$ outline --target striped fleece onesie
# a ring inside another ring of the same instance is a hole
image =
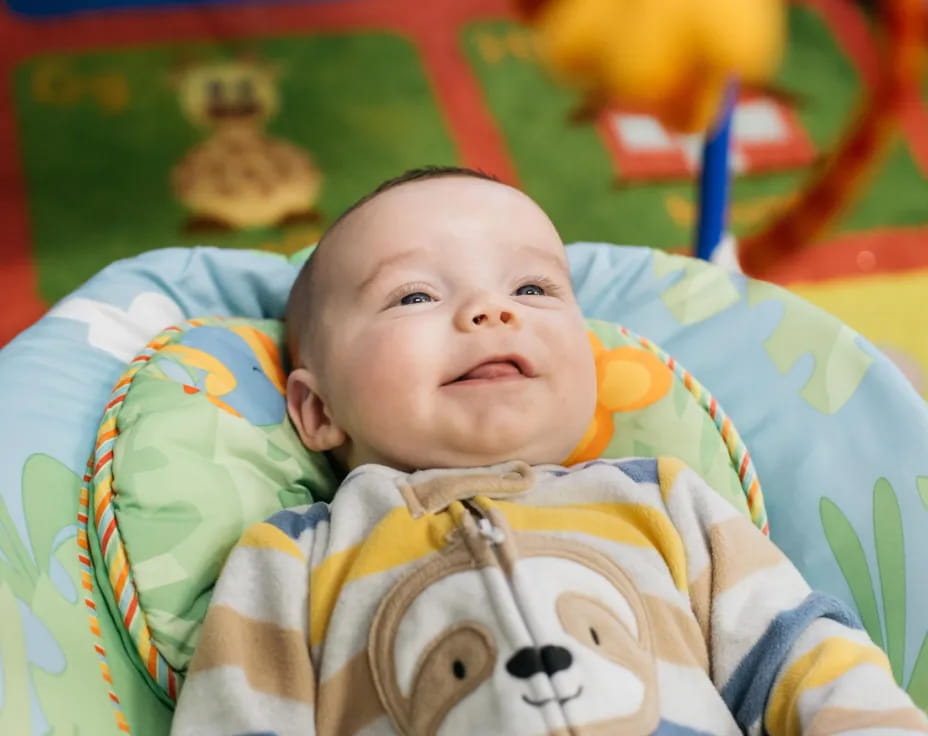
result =
[[[178,705],[172,732],[177,735],[444,734],[486,735],[727,734],[928,734],[928,720],[892,679],[887,660],[840,602],[812,591],[784,555],[693,472],[674,459],[595,461],[569,469],[512,462],[487,468],[402,473],[376,464],[359,467],[348,476],[332,502],[283,511],[249,529],[230,555],[216,589]]]

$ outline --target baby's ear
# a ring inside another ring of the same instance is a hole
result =
[[[318,392],[318,381],[312,373],[304,368],[299,368],[290,373],[287,380],[286,395],[288,413],[304,445],[310,450],[320,452],[334,449],[345,443],[347,436],[343,430],[335,424],[327,406]]]

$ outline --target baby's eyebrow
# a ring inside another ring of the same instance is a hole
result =
[[[416,249],[407,249],[387,257],[379,261],[368,275],[363,279],[358,288],[358,292],[362,292],[371,286],[384,271],[400,262],[408,259],[412,259],[418,255]]]
[[[547,261],[556,267],[565,274],[569,276],[569,268],[565,258],[560,257],[548,250],[537,246],[529,245],[519,248],[519,254],[524,257],[529,256],[542,259]]]

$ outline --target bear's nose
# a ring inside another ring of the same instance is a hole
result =
[[[519,650],[506,662],[506,670],[512,675],[519,678],[526,679],[541,671],[549,675],[568,668],[572,665],[572,656],[569,650],[563,647],[554,645],[547,645],[539,648],[526,647]]]

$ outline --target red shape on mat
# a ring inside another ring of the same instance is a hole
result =
[[[871,274],[899,272],[928,268],[928,226],[887,228],[861,233],[848,233],[837,236],[824,243],[814,245],[801,251],[789,260],[778,264],[768,277],[771,281],[786,285],[799,282],[811,282]]]
[[[36,282],[33,266],[28,256],[20,255],[10,258],[3,251],[0,256],[3,265],[0,271],[0,320],[0,346],[4,345],[20,332],[38,319],[46,311],[46,306],[42,300],[38,298],[35,286]],[[6,238],[9,232],[5,226],[4,218],[0,214],[0,227],[4,232]],[[13,249],[5,247],[5,251]]]
[[[23,187],[15,185],[23,180],[12,114],[12,84],[8,84],[6,106],[0,101],[0,110],[11,111],[6,114],[0,114],[0,346],[4,345],[43,314],[46,306],[38,294],[35,267],[28,245],[27,211]],[[2,18],[0,14],[0,38],[13,38],[4,34]],[[11,79],[11,69],[0,66],[6,72],[5,79]]]
[[[598,114],[597,128],[607,150],[612,156],[617,176],[623,180],[690,179],[700,171],[703,136],[677,134],[668,130],[654,117],[618,109],[610,109]],[[746,92],[741,95],[737,104],[732,133],[732,169],[737,174],[799,168],[812,162],[816,155],[815,147],[795,112],[784,103],[768,95]]]
[[[843,51],[853,63],[864,86],[873,87],[879,73],[879,62],[878,51],[865,16],[860,8],[843,0],[796,0],[801,4],[813,9],[820,14]],[[901,111],[900,122],[903,133],[912,155],[921,172],[928,178],[928,110],[917,84],[912,84]]]

